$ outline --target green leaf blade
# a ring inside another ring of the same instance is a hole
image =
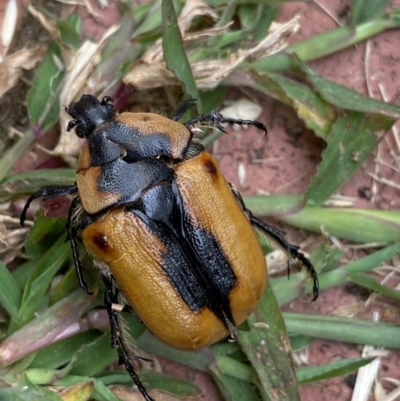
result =
[[[372,362],[375,358],[353,358],[351,359],[346,359],[337,361],[324,365],[312,366],[300,367],[296,369],[296,373],[299,383],[303,385],[305,384],[340,376],[344,376]]]
[[[269,282],[261,302],[251,316],[247,319],[250,327],[250,331],[239,331],[237,336],[238,341],[258,375],[263,390],[270,400],[291,401],[299,400],[297,384],[290,353],[290,344],[286,333],[285,326],[274,295]],[[276,398],[278,393],[280,398]]]
[[[64,75],[64,71],[60,70],[54,60],[62,60],[61,50],[55,42],[51,42],[47,54],[41,65],[38,69],[31,89],[28,94],[28,108],[32,123],[41,125],[45,131],[52,127],[58,121],[60,106],[57,94]]]
[[[283,315],[287,329],[290,334],[302,335],[342,342],[347,342],[356,344],[360,344],[400,349],[400,326],[394,324],[349,318],[330,316],[319,316],[291,313],[285,312]]]
[[[359,168],[362,163],[376,146],[383,135],[393,124],[395,120],[392,118],[376,114],[365,114],[353,111],[346,111],[337,119],[327,140],[327,146],[322,155],[322,161],[319,165],[317,174],[314,176],[305,196],[306,203],[310,205],[320,205],[325,201]]]
[[[351,5],[351,24],[356,25],[377,19],[383,16],[385,8],[388,4],[390,0],[354,0]]]
[[[8,313],[15,318],[17,318],[22,296],[19,286],[15,280],[13,276],[4,264],[0,260],[0,301],[1,305],[5,308]]]
[[[163,19],[162,23],[163,31],[163,50],[167,68],[175,74],[179,81],[183,83],[184,89],[188,96],[199,101],[199,96],[193,75],[184,48],[181,34],[172,0],[163,0],[162,5],[162,11]],[[202,108],[200,103],[197,103],[198,110],[201,115],[202,112]]]

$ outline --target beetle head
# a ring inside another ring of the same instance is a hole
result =
[[[110,121],[115,117],[116,113],[115,107],[110,102],[112,99],[108,96],[103,97],[101,103],[94,95],[83,94],[78,102],[71,103],[70,108],[65,107],[66,112],[74,119],[68,123],[67,130],[68,131],[75,127],[75,131],[78,137],[82,138],[87,137],[91,134],[96,127],[105,122]]]

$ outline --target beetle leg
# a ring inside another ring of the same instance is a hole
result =
[[[112,346],[117,349],[120,360],[124,364],[127,371],[140,392],[142,394],[146,401],[156,401],[151,397],[149,396],[143,384],[135,371],[133,366],[129,360],[129,355],[124,343],[122,336],[123,331],[122,331],[119,319],[118,314],[112,307],[112,305],[114,298],[110,281],[103,276],[102,278],[106,288],[105,290],[104,299],[106,306],[110,322],[112,341]]]
[[[267,135],[267,129],[263,123],[257,121],[226,118],[217,110],[212,110],[209,116],[199,116],[183,124],[190,129],[201,126],[205,126],[219,129],[220,131],[225,133],[224,129],[223,124],[236,125],[234,124],[240,125],[247,126],[251,125],[262,131]]]
[[[70,241],[73,257],[74,262],[80,287],[84,290],[87,295],[93,295],[93,292],[90,291],[86,282],[83,275],[84,268],[80,260],[79,255],[78,248],[76,240],[77,231],[83,228],[78,224],[80,223],[79,218],[77,224],[73,224],[72,220],[77,210],[80,205],[80,198],[76,197],[72,202],[67,219],[66,227],[68,234],[68,240]]]
[[[284,250],[286,254],[289,254],[290,258],[298,260],[308,271],[313,281],[313,296],[312,301],[315,301],[317,299],[319,292],[319,283],[318,279],[317,274],[313,266],[307,258],[303,254],[298,251],[299,247],[289,243],[280,236],[282,235],[276,235],[276,229],[258,219],[254,217],[248,209],[244,210],[248,214],[251,224],[257,227],[263,231],[268,237],[271,241],[273,247]],[[290,265],[288,262],[288,276],[290,269]]]
[[[190,109],[196,105],[196,99],[188,99],[183,102],[179,104],[177,108],[173,113],[170,118],[175,121],[177,121]]]
[[[26,218],[26,213],[30,205],[33,200],[41,197],[45,200],[53,198],[65,196],[70,195],[77,192],[77,185],[52,185],[48,186],[44,186],[42,187],[28,198],[20,217],[20,223],[22,227]]]
[[[289,256],[288,261],[288,278],[290,274],[290,259],[298,260],[303,266],[305,266],[313,280],[313,302],[317,299],[319,292],[319,283],[316,271],[310,262],[303,254],[298,251],[299,247],[289,243],[285,239],[285,233],[278,229],[265,223],[253,216],[250,210],[247,209],[240,194],[234,186],[230,184],[231,190],[243,210],[247,215],[252,225],[260,229],[266,236],[270,246],[274,249],[280,249],[285,252],[285,254]]]

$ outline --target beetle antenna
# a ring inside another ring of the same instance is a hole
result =
[[[254,126],[261,131],[264,131],[265,135],[266,135],[268,131],[264,124],[258,121],[246,120],[237,119],[229,118],[225,118],[218,110],[214,110],[207,116],[199,116],[183,124],[190,129],[199,127],[204,126],[212,128],[216,128],[225,133],[224,129],[223,124],[235,125],[246,126]]]

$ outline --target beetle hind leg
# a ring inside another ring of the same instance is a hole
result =
[[[72,202],[67,219],[66,223],[66,227],[68,235],[68,239],[70,242],[72,253],[77,275],[80,286],[88,295],[93,295],[93,292],[90,291],[86,282],[83,275],[84,267],[81,262],[79,255],[76,239],[78,232],[84,228],[85,224],[83,221],[84,220],[82,216],[84,212],[80,202],[80,198],[76,197]]]
[[[248,217],[252,225],[260,230],[265,235],[270,247],[273,249],[280,249],[288,256],[288,277],[290,273],[290,261],[294,259],[300,262],[300,264],[306,268],[313,281],[313,295],[312,302],[317,299],[319,292],[319,283],[316,271],[310,261],[299,251],[299,247],[290,243],[285,240],[285,233],[278,229],[265,223],[253,216],[252,212],[248,209],[246,207],[240,194],[234,186],[230,184],[231,191],[239,204]]]
[[[112,347],[117,349],[119,357],[119,362],[124,364],[126,370],[142,395],[146,401],[156,401],[151,397],[149,396],[143,384],[130,361],[130,357],[127,345],[126,333],[126,329],[124,329],[122,320],[117,311],[113,309],[113,303],[117,302],[117,296],[114,294],[110,280],[103,276],[102,277],[106,288],[105,289],[104,299],[106,306],[110,322],[112,342]]]
[[[289,243],[283,238],[281,231],[269,225],[254,217],[248,209],[245,209],[245,211],[248,215],[250,221],[252,225],[260,229],[263,233],[267,235],[269,242],[273,249],[280,249],[284,251],[289,257],[288,262],[288,277],[290,272],[290,260],[296,260],[300,262],[300,264],[306,268],[313,281],[313,296],[312,301],[315,301],[317,299],[319,292],[319,283],[316,271],[311,263],[302,253],[298,251],[299,247]]]

